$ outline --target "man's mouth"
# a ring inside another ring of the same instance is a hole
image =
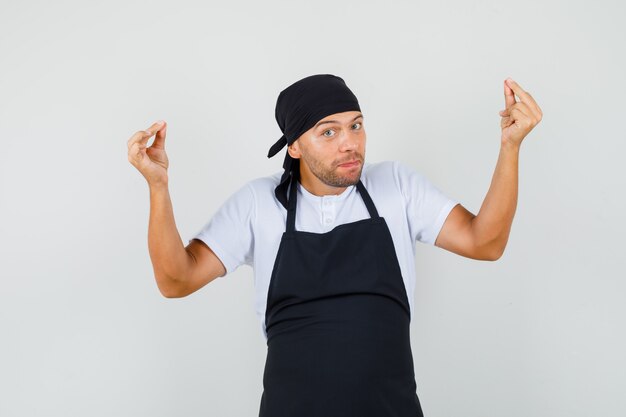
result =
[[[357,166],[361,163],[360,162],[359,160],[353,160],[339,165],[339,167],[345,167],[347,168]]]

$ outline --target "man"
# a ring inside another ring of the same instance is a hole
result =
[[[275,116],[284,135],[269,149],[269,158],[288,144],[282,174],[252,180],[231,196],[185,248],[177,231],[167,186],[168,160],[163,147],[167,128],[163,121],[133,135],[128,142],[128,160],[144,175],[150,186],[149,250],[158,287],[165,297],[183,297],[244,264],[253,266],[257,296],[256,307],[268,348],[259,416],[263,417],[298,416],[422,416],[421,406],[417,395],[409,333],[415,277],[414,254],[416,241],[426,242],[469,258],[494,261],[501,256],[506,245],[516,205],[518,158],[521,141],[542,118],[542,112],[531,96],[510,78],[504,82],[505,109],[500,112],[502,133],[500,153],[491,186],[477,216],[433,186],[425,177],[397,162],[365,163],[365,121],[357,100],[340,77],[320,73],[298,81],[279,93]],[[157,135],[151,147],[146,146],[149,137]]]

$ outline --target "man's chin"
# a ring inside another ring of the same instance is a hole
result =
[[[351,175],[345,175],[341,177],[341,179],[340,184],[339,184],[335,186],[345,187],[357,184],[359,181],[361,176],[362,170],[363,169],[359,169],[355,174]]]

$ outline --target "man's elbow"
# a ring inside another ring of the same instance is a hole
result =
[[[488,261],[495,261],[499,260],[502,256],[504,252],[506,245],[507,244],[503,245],[494,245],[489,247],[484,250],[482,254],[481,259]]]
[[[189,294],[181,290],[181,286],[178,284],[176,280],[169,278],[161,279],[157,278],[157,285],[159,290],[163,297],[168,298],[180,298],[184,297]]]
[[[164,290],[160,288],[159,287],[160,292],[163,296],[164,297],[170,299],[177,298],[181,298],[186,296],[187,295],[176,291],[168,290]]]

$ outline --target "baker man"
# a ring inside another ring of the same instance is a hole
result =
[[[159,289],[165,297],[184,297],[244,264],[253,266],[256,292],[256,309],[268,348],[263,378],[264,389],[260,403],[259,417],[386,416],[410,417],[423,416],[416,389],[409,328],[412,315],[415,280],[414,256],[416,241],[432,244],[465,257],[496,261],[504,252],[516,206],[519,149],[523,139],[542,118],[542,112],[530,94],[509,78],[504,83],[505,109],[500,112],[502,130],[500,152],[491,185],[477,216],[471,213],[413,169],[396,161],[365,163],[365,141],[364,118],[357,99],[341,77],[321,73],[301,79],[278,94],[275,117],[283,134],[267,153],[270,158],[287,145],[282,172],[253,180],[234,192],[185,247],[176,228],[168,188],[168,161],[164,147],[167,126],[162,120],[128,139],[128,159],[146,178],[150,190],[149,251]],[[155,134],[155,140],[148,148],[147,141]]]

